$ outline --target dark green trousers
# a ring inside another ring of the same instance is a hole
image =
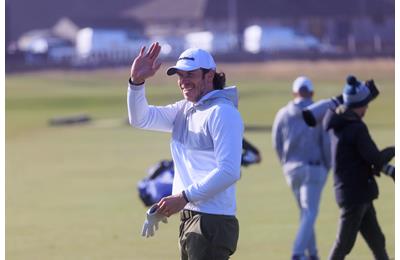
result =
[[[226,260],[235,252],[239,234],[239,226],[237,218],[233,216],[202,214],[201,213],[185,219],[181,217],[180,232],[179,236],[180,242],[181,260]]]

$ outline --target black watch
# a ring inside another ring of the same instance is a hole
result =
[[[136,84],[131,80],[131,76],[128,80],[129,84],[136,86],[139,86],[144,84],[146,82],[144,81],[138,84]]]

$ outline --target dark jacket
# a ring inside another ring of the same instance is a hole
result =
[[[341,108],[337,112],[329,111],[324,120],[324,128],[330,132],[332,155],[332,159],[334,174],[334,184],[336,200],[340,207],[350,205],[368,202],[372,201],[378,197],[378,187],[376,182],[374,176],[378,175],[383,165],[392,159],[394,155],[394,147],[387,148],[382,151],[379,150],[370,135],[366,125],[357,114],[352,111]]]

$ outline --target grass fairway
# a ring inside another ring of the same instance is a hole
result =
[[[169,158],[169,134],[135,130],[126,125],[126,91],[129,65],[126,69],[99,70],[93,71],[60,71],[6,75],[6,256],[7,260],[44,259],[88,259],[121,260],[128,259],[151,260],[178,259],[178,216],[171,217],[168,224],[161,224],[155,238],[145,239],[140,236],[145,209],[137,195],[136,184],[146,173],[149,166],[164,158]],[[275,112],[290,100],[291,83],[296,76],[303,74],[310,76],[316,86],[316,99],[326,98],[340,93],[346,76],[351,73],[364,80],[374,78],[382,94],[372,103],[365,119],[379,148],[394,144],[394,60],[357,60],[359,61],[278,62],[251,64],[220,64],[219,69],[226,72],[229,84],[237,84],[241,96],[239,108],[246,125],[271,126]],[[260,149],[263,159],[262,164],[243,169],[242,178],[238,184],[238,218],[240,222],[240,235],[238,249],[232,259],[266,259],[277,260],[289,259],[293,239],[298,225],[298,212],[290,190],[286,184],[271,144],[270,131],[246,131],[245,136]],[[332,174],[330,174],[322,199],[320,213],[316,227],[321,259],[326,259],[335,237],[339,211],[334,200],[332,185]],[[386,237],[389,256],[394,257],[394,224],[394,186],[392,180],[383,175],[378,181],[380,188],[380,197],[375,203],[379,220]],[[163,66],[157,76],[149,81],[147,91],[149,102],[155,104],[167,104],[181,98],[174,77],[165,77]],[[49,127],[48,121],[51,117],[86,114],[94,118],[91,123],[78,126]],[[348,259],[353,260],[373,259],[363,239],[359,236],[356,245]]]

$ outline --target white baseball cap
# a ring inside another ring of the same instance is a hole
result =
[[[293,93],[298,93],[301,87],[306,87],[308,91],[312,92],[314,88],[313,89],[313,85],[311,81],[311,80],[304,76],[301,76],[297,78],[296,79],[293,83],[292,88]]]
[[[179,57],[176,65],[171,67],[167,69],[167,75],[171,76],[171,75],[175,74],[177,70],[190,71],[195,70],[200,68],[216,70],[216,65],[213,58],[210,53],[204,50],[197,48],[191,48],[184,51]]]

